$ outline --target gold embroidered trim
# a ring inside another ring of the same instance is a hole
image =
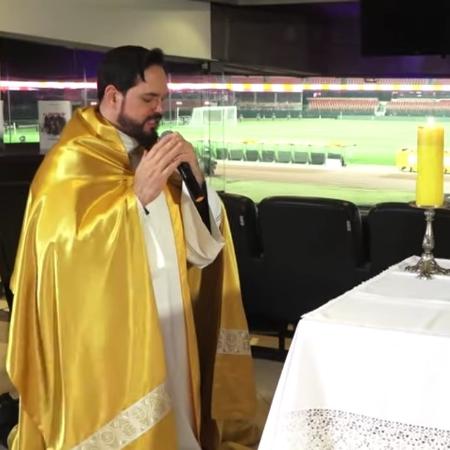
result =
[[[71,450],[117,450],[122,449],[147,431],[159,422],[163,417],[167,415],[171,408],[170,399],[164,383],[122,412],[111,421],[81,443]]]
[[[219,335],[217,349],[218,354],[250,355],[251,355],[250,344],[250,339],[249,332],[245,330],[241,330],[231,329],[225,330],[221,329]]]

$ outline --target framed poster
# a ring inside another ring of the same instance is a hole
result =
[[[38,101],[39,130],[40,140],[40,152],[45,153],[58,141],[64,127],[71,116],[72,111],[71,102],[69,101]]]

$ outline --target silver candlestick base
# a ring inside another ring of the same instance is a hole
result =
[[[434,238],[432,222],[433,222],[435,214],[434,208],[425,208],[426,229],[422,244],[423,252],[420,259],[416,264],[405,267],[405,271],[417,273],[419,278],[424,279],[431,279],[433,275],[437,274],[446,275],[450,275],[450,269],[443,269],[436,261],[433,254],[434,244]]]

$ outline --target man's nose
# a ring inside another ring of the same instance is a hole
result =
[[[163,112],[163,101],[162,99],[158,99],[155,109],[155,112],[162,114]]]

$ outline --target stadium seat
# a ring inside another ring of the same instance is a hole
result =
[[[354,287],[360,280],[357,269],[363,262],[361,227],[361,220],[357,207],[349,202],[331,199],[281,196],[262,199],[258,207],[262,241],[264,252],[265,279],[270,299],[271,315],[274,319],[296,324],[301,315],[318,307],[327,301]]]
[[[247,149],[245,153],[245,157],[247,161],[253,161],[251,162],[259,161],[260,158],[259,151],[254,149]]]
[[[310,161],[308,152],[294,152],[293,155],[293,161],[294,163],[303,164],[308,164]]]
[[[331,162],[335,162],[339,164],[341,167],[345,166],[345,164],[343,156],[339,153],[328,153],[327,156],[327,164],[329,159]]]
[[[262,161],[265,162],[274,162],[275,160],[275,151],[273,150],[263,150],[262,153]]]
[[[12,307],[13,295],[10,289],[10,281],[14,266],[15,258],[21,230],[22,224],[30,183],[25,181],[20,181],[16,182],[4,182],[0,183],[0,209],[2,221],[0,219],[0,276],[5,292],[6,298],[10,311]]]
[[[326,158],[325,153],[319,152],[311,152],[311,164],[317,165],[321,165],[325,163]]]
[[[0,152],[0,183],[9,182],[25,181],[30,183],[43,159],[45,155],[39,154],[22,154],[4,153]]]
[[[273,320],[270,315],[270,305],[268,305],[269,298],[264,285],[262,250],[257,218],[257,207],[251,199],[242,195],[219,192],[227,213],[235,249],[239,273],[243,302],[250,330],[258,333],[278,335],[280,340],[279,345],[280,349],[284,348],[284,337],[282,325]]]
[[[319,97],[317,98],[309,98],[308,101],[307,112],[314,113],[316,116],[319,115],[327,117],[336,116],[339,114],[373,115],[379,104],[379,98],[362,98],[356,97],[352,98],[336,97],[337,98],[329,97]]]
[[[281,150],[277,154],[276,161],[282,163],[288,163],[292,162],[292,153],[291,151]]]
[[[229,151],[229,159],[235,161],[239,161],[243,160],[244,156],[244,151],[240,149],[234,149]]]
[[[379,204],[370,209],[368,216],[369,246],[370,260],[370,275],[375,275],[395,264],[412,255],[422,255],[422,245],[425,229],[425,219],[423,210],[404,203],[389,202]],[[435,240],[434,256],[444,258],[450,258],[450,210],[444,209],[437,209],[433,225]]]
[[[219,160],[226,160],[228,157],[228,149],[226,148],[220,147],[215,149],[215,158]]]

